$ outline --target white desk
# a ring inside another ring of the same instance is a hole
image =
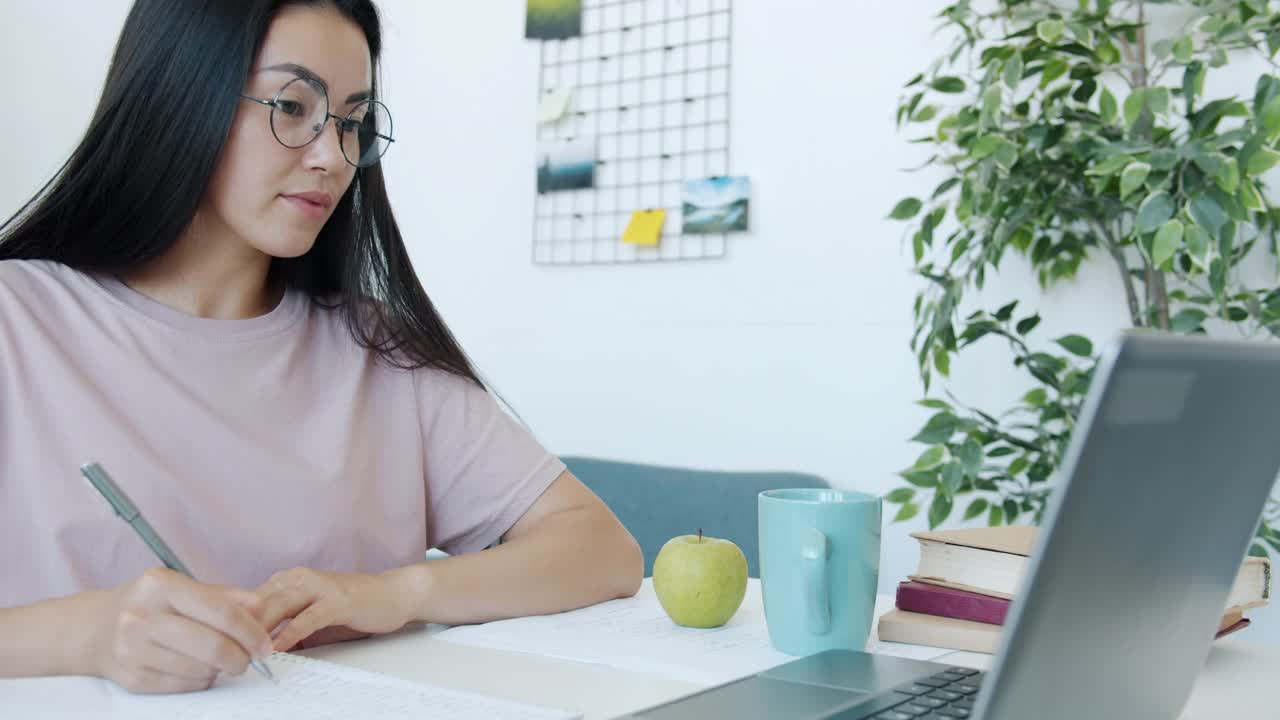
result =
[[[447,687],[470,690],[518,701],[584,712],[586,720],[605,720],[703,689],[701,685],[603,666],[458,644],[434,637],[440,626],[416,626],[382,637],[307,650],[304,654],[329,661]],[[1206,667],[1198,681],[1182,720],[1271,719],[1280,716],[1280,695],[1273,688],[1280,670],[1280,649],[1239,640],[1225,640],[1215,644]],[[47,678],[24,680],[0,680],[0,717],[11,718],[5,707],[43,708],[36,718],[88,716],[106,691],[102,681],[84,678]],[[934,661],[983,669],[990,667],[990,656],[956,651]]]
[[[587,720],[605,720],[695,692],[705,686],[603,666],[457,644],[432,637],[438,627],[418,627],[379,638],[313,649],[306,655],[415,680],[486,693],[514,700],[581,711]],[[1280,693],[1273,689],[1280,676],[1280,649],[1231,639],[1216,642],[1181,720],[1274,720],[1280,716]],[[954,651],[932,661],[987,670],[991,665],[992,655]],[[892,598],[881,598],[881,607],[892,607]]]

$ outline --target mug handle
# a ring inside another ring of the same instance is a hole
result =
[[[805,599],[805,621],[808,632],[815,635],[824,635],[830,630],[830,609],[827,572],[827,537],[820,531],[814,528],[808,528],[803,533],[801,545],[801,560]]]

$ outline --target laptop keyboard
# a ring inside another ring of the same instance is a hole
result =
[[[830,720],[951,720],[970,717],[984,674],[967,668],[953,667],[944,671],[895,688],[892,692],[876,697],[874,702],[850,709],[833,716]]]

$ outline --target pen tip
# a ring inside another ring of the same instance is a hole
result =
[[[279,681],[271,670],[264,659],[254,659],[251,664],[257,669],[259,673],[272,682],[277,685],[279,685]]]

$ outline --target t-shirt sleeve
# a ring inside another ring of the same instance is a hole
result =
[[[493,544],[525,513],[566,467],[559,459],[539,444],[529,432],[499,406],[494,396],[471,381],[443,371],[427,369],[415,371],[415,386],[422,425],[427,506],[426,517],[428,546],[455,554],[483,549]]]

